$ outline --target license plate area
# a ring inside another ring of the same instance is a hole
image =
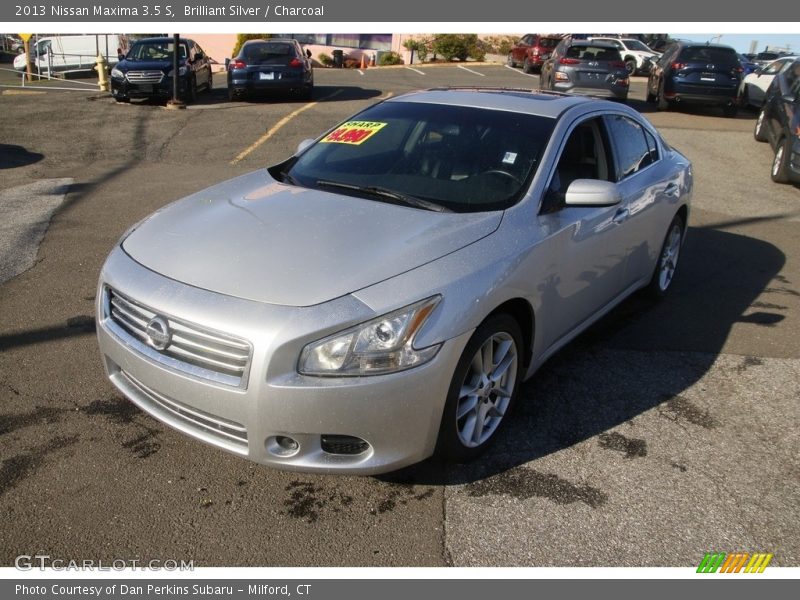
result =
[[[136,87],[137,91],[139,91],[145,93],[151,93],[153,90],[153,85],[151,84],[137,84]]]
[[[259,79],[262,80],[273,80],[278,78],[274,72],[262,72],[260,73],[259,74]]]
[[[707,73],[703,72],[705,73],[701,73],[700,78],[701,81],[716,81],[716,77],[714,73]]]

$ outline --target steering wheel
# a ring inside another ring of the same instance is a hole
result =
[[[498,175],[503,176],[512,180],[520,185],[525,183],[513,174],[507,171],[499,169],[492,169],[481,172],[480,175]]]

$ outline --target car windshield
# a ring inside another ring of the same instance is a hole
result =
[[[385,102],[369,109],[330,132],[299,157],[279,166],[287,170],[274,174],[285,181],[303,186],[426,208],[462,212],[475,212],[505,209],[518,201],[527,189],[554,126],[555,119],[507,111],[416,102]]]
[[[134,44],[126,57],[127,60],[144,61],[158,61],[171,60],[174,47],[174,42],[170,41],[142,41]],[[187,48],[185,44],[179,43],[179,59],[185,59],[187,55]]]
[[[623,41],[625,45],[629,50],[647,52],[651,52],[651,49],[646,46],[645,44],[638,40],[634,39],[625,39],[621,41]]]
[[[248,44],[242,49],[241,56],[248,64],[271,64],[286,63],[296,57],[295,49],[290,43],[270,42],[264,43],[252,43]]]

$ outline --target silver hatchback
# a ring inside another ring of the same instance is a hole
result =
[[[394,470],[434,455],[461,462],[478,456],[498,435],[513,407],[521,382],[532,376],[545,360],[634,291],[645,287],[658,297],[670,288],[686,230],[693,177],[689,160],[665,143],[656,130],[635,111],[617,103],[526,91],[476,89],[419,91],[378,103],[306,144],[284,163],[224,182],[169,205],[130,229],[108,257],[100,276],[97,308],[99,346],[110,381],[128,398],[148,413],[186,434],[262,464],[293,470],[370,474]]]

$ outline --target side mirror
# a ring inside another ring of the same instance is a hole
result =
[[[591,179],[577,179],[570,184],[566,192],[565,199],[565,204],[573,206],[612,206],[618,204],[621,200],[621,196],[617,188],[616,184],[607,181]]]
[[[195,60],[200,60],[205,58],[205,56],[203,52],[197,52],[195,55]]]
[[[231,59],[229,58],[225,58],[224,63],[225,69],[226,71],[229,70],[229,66],[231,62]]]
[[[125,55],[122,53],[118,53],[118,55],[117,56],[119,61],[121,61],[125,59]]]
[[[307,58],[310,59],[311,59],[312,55],[311,51],[307,49],[306,48],[305,53]]]
[[[756,75],[760,77],[763,71],[763,69],[762,67],[758,67],[753,71]]]
[[[309,138],[301,141],[298,145],[295,154],[299,154],[314,143],[314,139],[313,138]]]

